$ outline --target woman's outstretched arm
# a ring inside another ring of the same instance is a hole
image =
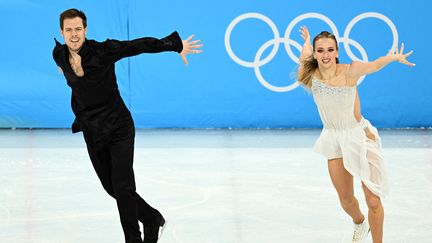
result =
[[[364,63],[355,61],[351,64],[350,71],[350,75],[355,77],[359,77],[368,74],[376,72],[383,68],[392,62],[397,61],[400,63],[410,66],[414,66],[416,65],[405,59],[413,53],[412,49],[410,52],[404,54],[404,45],[402,42],[400,50],[397,47],[396,50],[390,50],[388,54],[377,59],[371,62]]]

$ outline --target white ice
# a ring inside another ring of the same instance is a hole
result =
[[[136,137],[135,162],[134,166],[138,193],[149,203],[160,210],[169,222],[160,243],[335,243],[350,242],[353,223],[340,207],[336,193],[328,176],[326,160],[311,149],[320,130],[138,130]],[[5,130],[0,130],[0,243],[7,243],[119,243],[123,242],[123,236],[115,202],[102,188],[89,160],[81,134],[72,135],[70,130]],[[381,134],[390,182],[390,195],[383,200],[385,211],[384,242],[399,243],[423,243],[432,242],[432,130],[382,130]],[[355,189],[363,211],[367,213],[360,182],[356,180]],[[367,242],[372,242],[370,235]]]

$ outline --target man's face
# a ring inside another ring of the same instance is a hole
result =
[[[82,19],[80,17],[76,17],[74,18],[70,18],[64,19],[63,24],[63,30],[61,30],[61,33],[64,39],[65,44],[68,46],[69,50],[74,52],[78,52],[82,46],[85,40],[87,30],[88,29],[84,28]]]

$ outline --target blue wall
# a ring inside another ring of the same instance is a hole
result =
[[[414,0],[407,4],[396,4],[392,1],[344,1],[340,0],[298,1],[228,1],[179,1],[169,0],[162,2],[137,0],[77,1],[49,1],[0,0],[0,20],[2,24],[2,32],[0,58],[0,127],[66,128],[70,126],[73,116],[70,107],[70,90],[52,59],[53,37],[62,40],[59,30],[59,15],[63,10],[73,7],[83,10],[88,16],[88,38],[102,41],[108,38],[125,40],[146,36],[164,37],[176,29],[184,39],[193,34],[204,42],[204,53],[197,55],[189,55],[189,66],[185,67],[177,53],[146,54],[119,61],[116,66],[122,96],[131,110],[137,127],[164,128],[178,127],[193,128],[277,128],[294,127],[299,128],[320,127],[321,123],[311,95],[295,84],[296,60],[299,54],[298,45],[302,44],[298,30],[301,25],[307,25],[313,35],[324,29],[338,32],[340,37],[340,58],[342,63],[349,63],[353,59],[372,60],[386,54],[396,40],[403,41],[408,50],[414,49],[414,53],[409,59],[418,65],[413,68],[394,63],[377,73],[365,77],[359,87],[363,114],[378,127],[432,127],[432,82],[427,74],[428,46],[431,35],[426,17],[432,5],[429,1]],[[351,21],[353,25],[348,37],[343,37]],[[351,54],[343,45],[350,42]],[[366,13],[369,17],[355,21]],[[334,29],[328,26],[334,22]]]

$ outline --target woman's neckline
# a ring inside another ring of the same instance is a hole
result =
[[[317,81],[322,84],[329,87],[336,88],[352,88],[357,86],[355,85],[352,86],[348,85],[332,85],[319,79],[314,76],[312,78],[313,82],[314,80]]]

